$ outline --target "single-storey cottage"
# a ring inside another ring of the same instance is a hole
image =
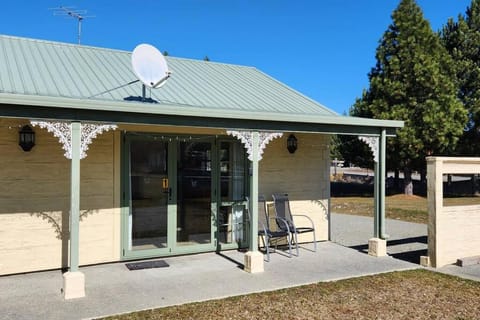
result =
[[[378,172],[384,170],[386,136],[394,135],[403,122],[366,119],[341,116],[253,67],[166,57],[172,76],[160,89],[144,89],[131,68],[131,52],[0,35],[0,275],[61,268],[75,272],[82,265],[248,247],[246,268],[253,271],[262,269],[263,258],[258,263],[257,208],[258,193],[270,200],[273,193],[288,192],[293,210],[307,214],[315,223],[317,240],[329,240],[329,144],[332,133],[375,137],[379,159]],[[376,195],[378,205],[375,236],[381,239],[384,195],[383,179],[379,179]],[[289,139],[295,150],[286,148]],[[251,220],[244,213],[250,207]]]

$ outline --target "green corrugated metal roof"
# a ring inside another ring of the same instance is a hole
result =
[[[251,67],[170,57],[166,57],[172,76],[163,87],[151,90],[147,88],[147,96],[158,103],[145,103],[138,100],[142,93],[142,86],[140,82],[126,85],[136,79],[131,66],[131,52],[78,45],[0,35],[0,104],[13,104],[28,106],[65,107],[89,110],[99,110],[198,117],[209,117],[265,121],[303,122],[348,125],[381,126],[393,128],[403,126],[402,122],[354,118],[340,116],[331,110],[256,69]]]
[[[131,53],[123,51],[5,36],[0,36],[0,91],[6,93],[99,100],[123,101],[131,97],[138,97],[142,91],[140,82],[113,90],[136,79],[131,66]],[[164,103],[224,110],[262,111],[288,113],[308,113],[322,115],[334,115],[334,112],[295,91],[254,68],[227,64],[166,57],[172,75],[165,86],[147,93],[160,104]]]

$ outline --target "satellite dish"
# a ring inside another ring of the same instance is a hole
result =
[[[148,44],[139,44],[133,51],[131,58],[133,70],[138,79],[147,86],[151,88],[159,88],[165,84],[171,73],[168,69],[166,61],[164,57],[158,49]]]

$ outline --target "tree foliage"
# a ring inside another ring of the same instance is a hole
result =
[[[360,140],[355,136],[349,136],[341,135],[339,136],[335,136],[332,138],[330,155],[331,159],[337,159],[345,161],[345,166],[349,166],[352,165],[363,168],[369,168],[373,169],[374,165],[373,158],[373,154],[369,146],[364,142]]]
[[[457,22],[450,18],[440,33],[441,41],[451,56],[455,63],[455,73],[458,91],[457,92],[459,98],[468,112],[468,121],[463,135],[456,151],[456,153],[464,155],[480,155],[480,0],[473,0],[470,7],[466,9],[466,16],[459,15]]]
[[[392,23],[385,32],[376,51],[376,65],[369,74],[370,86],[355,103],[351,110],[351,115],[381,119],[405,120],[405,127],[399,130],[396,137],[388,140],[387,162],[390,169],[402,168],[407,175],[412,170],[424,171],[425,165],[425,156],[447,154],[455,148],[465,126],[467,117],[465,109],[457,97],[454,79],[455,70],[452,59],[441,43],[437,34],[433,32],[428,21],[424,18],[421,10],[414,0],[402,0],[392,15]],[[405,176],[406,183],[410,183],[410,178]]]

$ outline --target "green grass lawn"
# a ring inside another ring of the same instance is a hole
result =
[[[156,309],[109,317],[104,319],[134,320],[140,319],[308,319],[480,319],[480,283],[420,269],[410,271],[396,272],[332,282],[326,282],[275,291],[240,296],[217,300]],[[191,290],[201,290],[201,288],[191,288]]]

